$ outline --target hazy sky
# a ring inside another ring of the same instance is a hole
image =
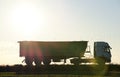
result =
[[[120,63],[119,57],[120,55],[120,43],[120,14],[120,0],[0,0],[0,56],[0,64],[20,64],[23,59],[19,57],[19,46],[17,42],[17,41],[24,40],[71,40],[75,41],[84,40],[89,41],[89,43],[92,47],[94,41],[105,41],[109,43],[111,45],[112,49],[112,62],[115,63]]]

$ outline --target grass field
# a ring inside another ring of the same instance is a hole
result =
[[[58,75],[51,74],[47,75],[41,74],[43,75],[18,75],[13,72],[3,72],[5,73],[0,73],[0,77],[117,77],[115,76],[107,76],[93,75],[62,75],[56,74]]]
[[[14,72],[0,72],[0,77],[120,77],[120,73],[119,75],[114,73],[115,74],[107,76],[99,75],[76,75],[62,74],[21,74],[19,75]],[[117,73],[117,72],[116,71],[116,73]]]
[[[76,66],[78,67],[74,66],[50,66],[46,68],[45,66],[37,67],[37,68],[35,67],[29,68],[25,66],[1,66],[0,69],[0,77],[120,77],[120,66],[118,65],[110,65],[105,67],[107,67],[106,69],[101,71],[100,69],[97,69],[102,67],[94,68],[92,68],[97,66],[89,66],[82,65],[84,66]]]

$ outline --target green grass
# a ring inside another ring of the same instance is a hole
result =
[[[34,75],[34,74],[31,74],[31,75],[23,75],[21,74],[21,75],[16,74],[15,72],[0,72],[0,77],[114,77],[114,76],[98,76],[98,75],[65,75],[65,74],[63,75],[56,74],[55,76],[54,74],[48,74],[48,75],[44,75],[42,74],[41,76],[40,74],[36,74]],[[115,77],[116,77],[116,76]]]
[[[13,77],[17,74],[15,72],[0,72],[0,77]]]
[[[33,71],[30,71],[31,72],[30,74],[28,69],[26,71],[25,68],[27,67],[15,67],[17,66],[13,67],[9,67],[8,71],[9,69],[8,73],[7,70],[5,73],[6,67],[1,67],[0,69],[4,71],[2,72],[0,72],[0,77],[120,77],[120,66],[115,66],[117,65],[113,66],[114,65],[107,67],[105,68],[107,69],[100,71],[102,70],[98,69],[98,67],[95,66],[85,66],[77,67],[77,70],[76,67],[66,66],[65,67],[63,66],[58,67],[50,66],[49,69],[41,68],[35,69],[37,68],[33,67]],[[17,72],[21,71],[19,72],[21,73],[12,72],[9,72],[10,71],[16,71],[17,69]],[[43,71],[42,71],[38,69],[43,69]],[[37,71],[40,71],[40,73],[37,73]],[[63,72],[63,73],[60,72],[64,71]],[[101,68],[103,67],[99,67],[100,68]],[[50,71],[51,73],[48,72]],[[47,70],[49,71],[46,71]],[[62,71],[59,71],[60,70]],[[59,72],[56,72],[57,71]],[[67,71],[69,72],[66,72]],[[47,74],[48,73],[50,74]]]

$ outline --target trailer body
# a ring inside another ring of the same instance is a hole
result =
[[[43,56],[56,57],[56,58],[59,57],[68,57],[66,58],[73,57],[79,57],[81,53],[81,55],[83,55],[86,49],[87,45],[87,41],[73,41],[69,42],[65,41],[64,43],[64,41],[60,42],[52,42],[48,41],[50,42],[32,41],[23,41],[18,43],[20,43],[20,57],[25,56],[35,56],[35,54],[38,54],[40,52]],[[28,54],[33,53],[30,55]]]

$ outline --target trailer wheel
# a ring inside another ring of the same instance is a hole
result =
[[[34,61],[36,65],[36,66],[40,66],[41,64],[41,59],[40,61],[39,57],[34,57]]]
[[[76,66],[80,65],[79,64],[79,62],[74,62],[73,64]]]
[[[80,62],[80,59],[78,58],[73,58],[75,59],[71,59],[70,62],[74,64],[76,66],[78,66]]]
[[[33,58],[29,56],[26,56],[25,58],[25,62],[27,65],[28,66],[32,66]]]
[[[48,66],[51,62],[51,59],[48,57],[44,57],[44,60],[43,61],[44,65]]]

